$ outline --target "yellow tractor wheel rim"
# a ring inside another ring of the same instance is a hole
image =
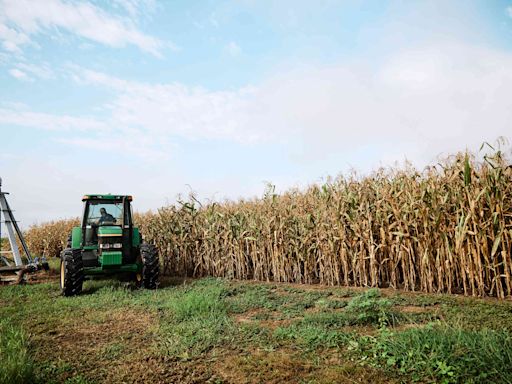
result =
[[[64,288],[65,276],[65,262],[63,261],[61,262],[60,273],[60,278],[61,288]]]
[[[137,282],[143,281],[142,280],[142,276],[139,272],[138,274],[137,272],[136,277]]]

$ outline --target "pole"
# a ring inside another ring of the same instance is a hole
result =
[[[2,216],[0,211],[0,255],[2,255],[2,246],[3,242],[2,235]],[[0,176],[0,194],[1,192],[2,180]]]

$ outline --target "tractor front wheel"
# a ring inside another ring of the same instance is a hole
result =
[[[159,262],[158,253],[155,246],[151,244],[143,243],[140,248],[143,265],[142,274],[142,281],[145,289],[156,289],[158,285],[159,273]]]
[[[84,278],[82,254],[80,249],[74,249],[69,248],[65,249],[61,258],[60,271],[60,285],[61,291],[64,296],[71,296],[80,294],[82,290],[82,286]]]

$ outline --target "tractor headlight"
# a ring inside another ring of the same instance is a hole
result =
[[[108,249],[112,248],[117,249],[121,249],[122,247],[122,243],[116,243],[112,244],[108,243],[102,243],[104,244],[100,244],[100,248],[103,249]]]

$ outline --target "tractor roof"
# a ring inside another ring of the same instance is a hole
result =
[[[130,195],[122,195],[102,194],[88,194],[83,196],[82,201],[91,200],[123,200],[121,199],[126,198],[130,201],[132,201],[132,196]]]

